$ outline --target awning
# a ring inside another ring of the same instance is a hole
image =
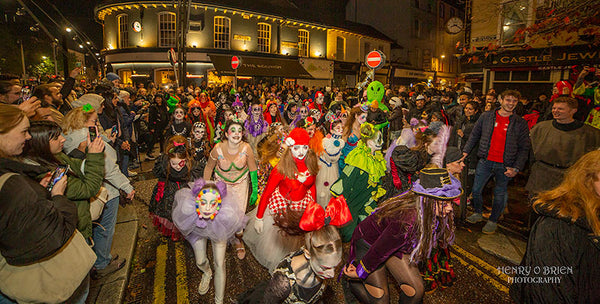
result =
[[[242,64],[238,67],[237,76],[270,76],[294,78],[313,78],[309,72],[307,72],[297,60],[288,59],[268,58],[251,57],[247,56],[241,56]],[[231,66],[231,61],[232,55],[208,54],[216,70],[222,75],[235,75],[235,71]]]

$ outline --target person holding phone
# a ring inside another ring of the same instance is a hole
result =
[[[0,252],[8,265],[18,266],[38,263],[53,256],[71,242],[82,236],[76,229],[78,220],[77,206],[65,196],[67,184],[67,176],[62,177],[55,185],[50,193],[46,190],[51,174],[47,168],[25,163],[19,158],[27,141],[31,139],[28,129],[30,124],[26,114],[17,107],[10,105],[0,104],[0,178],[5,180],[0,189],[0,227]],[[87,274],[90,269],[74,269],[68,271],[78,271],[83,274],[81,283],[78,288],[69,290],[70,298],[65,300],[69,303],[84,303],[87,296],[89,278]],[[21,300],[13,295],[11,299],[0,292],[0,302],[4,303]],[[21,292],[25,294],[37,287],[23,282]],[[39,175],[44,176],[40,181]]]

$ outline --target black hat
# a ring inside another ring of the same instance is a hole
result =
[[[417,194],[431,197],[443,200],[451,200],[461,195],[463,193],[460,182],[445,169],[441,168],[427,168],[421,170],[419,173],[419,178],[413,185],[412,191]]]

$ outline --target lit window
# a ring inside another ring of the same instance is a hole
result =
[[[230,49],[230,19],[226,17],[216,16],[214,19],[214,48],[221,49]]]
[[[526,27],[528,0],[519,0],[505,3],[503,5],[501,13],[502,22],[501,33],[501,37],[502,45],[520,44],[524,42],[524,37],[514,37],[517,31]]]
[[[176,14],[168,12],[163,12],[158,14],[159,24],[159,47],[174,47],[176,44]]]
[[[341,37],[338,36],[336,40],[337,44],[336,45],[336,59],[339,60],[345,60],[345,38]]]
[[[261,52],[269,53],[270,51],[271,30],[271,26],[269,24],[263,23],[258,23],[258,51]]]
[[[117,18],[119,31],[118,32],[118,48],[125,48],[129,46],[128,43],[128,15],[124,14],[117,16]]]
[[[309,32],[306,30],[299,30],[298,33],[298,38],[299,56],[304,57],[308,57],[309,55]]]

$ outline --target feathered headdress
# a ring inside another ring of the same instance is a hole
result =
[[[447,145],[450,135],[450,127],[446,125],[442,125],[436,137],[430,145],[430,149],[433,153],[432,157],[431,162],[441,168],[443,167],[443,162],[447,147]]]

